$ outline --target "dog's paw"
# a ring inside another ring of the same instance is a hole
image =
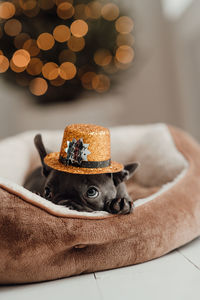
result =
[[[114,214],[128,214],[133,211],[134,206],[133,202],[129,200],[131,199],[126,198],[122,198],[120,199],[115,199],[111,201],[106,204],[106,210],[111,213]]]

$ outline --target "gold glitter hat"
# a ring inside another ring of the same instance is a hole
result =
[[[110,133],[108,129],[100,126],[88,124],[73,124],[66,127],[64,133],[63,139],[60,152],[51,153],[46,156],[44,160],[45,164],[49,166],[54,169],[65,172],[77,174],[90,174],[113,173],[118,172],[123,169],[123,165],[117,162],[111,161],[110,144]]]

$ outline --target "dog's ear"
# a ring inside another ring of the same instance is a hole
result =
[[[34,143],[38,152],[40,156],[41,161],[43,169],[43,175],[47,177],[49,174],[51,170],[51,168],[47,166],[44,162],[44,159],[47,154],[47,152],[45,148],[43,143],[41,134],[37,134],[39,135],[36,135],[34,139]]]
[[[115,173],[113,173],[113,179],[115,186],[116,186],[122,182],[131,178],[133,175],[135,171],[139,165],[138,163],[133,163],[125,165],[123,170],[119,172]]]

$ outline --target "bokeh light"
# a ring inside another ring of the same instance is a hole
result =
[[[83,74],[81,78],[81,82],[83,87],[88,90],[92,90],[93,89],[92,82],[93,78],[97,75],[96,74],[95,72],[87,72]]]
[[[12,0],[12,2],[15,7],[15,16],[20,16],[18,15],[22,14],[22,9],[19,3],[19,0]]]
[[[106,19],[108,21],[112,21],[116,19],[117,17],[118,19],[119,14],[119,10],[118,6],[112,3],[107,3],[109,4],[105,4],[102,8],[101,13],[104,19]]]
[[[42,68],[42,73],[45,78],[49,80],[53,80],[57,78],[59,74],[59,68],[57,64],[53,62],[49,62],[45,64]]]
[[[112,59],[112,62],[108,65],[104,66],[104,70],[106,73],[111,75],[117,73],[119,69],[115,62],[116,61]]]
[[[26,66],[22,67],[19,67],[16,65],[15,64],[13,61],[13,59],[11,59],[10,62],[10,66],[11,70],[15,72],[16,73],[22,73],[24,70],[25,72]]]
[[[15,5],[14,7],[13,3],[9,2],[2,2],[4,3],[0,3],[0,18],[4,19],[8,19],[12,18],[15,14]]]
[[[62,86],[66,81],[62,78],[59,76],[55,79],[50,81],[51,85],[57,87]]]
[[[134,38],[133,35],[129,34],[118,34],[117,37],[116,42],[118,47],[119,46],[124,45],[133,46],[134,42]]]
[[[29,64],[30,60],[30,56],[29,52],[23,49],[22,49],[15,51],[15,53],[13,55],[12,60],[15,66],[19,68],[21,68],[25,67]]]
[[[60,65],[60,76],[62,79],[69,80],[73,79],[76,75],[76,68],[74,64],[70,62],[65,62]]]
[[[99,19],[101,16],[101,10],[102,6],[100,2],[96,1],[93,1],[89,3],[88,4],[85,9],[85,13],[88,18],[95,19]]]
[[[56,26],[53,32],[54,39],[57,41],[62,43],[68,41],[71,35],[69,27],[65,25],[60,25]]]
[[[75,64],[76,62],[76,54],[72,51],[69,49],[65,49],[61,51],[59,55],[59,61],[60,63],[67,62],[71,62]]]
[[[46,50],[46,51],[51,49],[51,47],[52,49],[55,43],[54,37],[49,33],[43,33],[41,34],[40,34],[37,40],[37,44],[40,49],[45,50]]]
[[[73,36],[72,35],[68,42],[67,44],[68,44],[69,49],[70,49],[75,52],[79,52],[79,51],[83,50],[83,49],[85,46],[85,39],[82,37],[78,38]]]
[[[43,65],[42,61],[38,58],[31,58],[31,59],[26,69],[26,72],[31,75],[34,76],[39,75],[41,73]]]
[[[126,45],[123,45],[119,47],[116,51],[116,58],[119,62],[123,64],[127,64],[131,62],[132,62],[132,61],[134,57],[134,50],[130,47]]]
[[[73,35],[74,36],[79,38],[84,36],[86,35],[88,31],[88,27],[87,23],[83,20],[77,20],[75,21],[74,21],[71,25],[70,29]]]
[[[55,3],[58,7],[59,5],[60,4],[66,2],[71,3],[69,4],[73,4],[73,1],[75,0],[54,0]]]
[[[33,18],[39,14],[40,10],[40,8],[38,4],[32,9],[30,10],[23,10],[23,13],[28,17]]]
[[[64,3],[59,4],[57,8],[57,14],[59,18],[60,16],[60,18],[65,20],[71,18],[74,14],[74,8],[71,3],[67,2],[62,2]]]
[[[3,73],[7,71],[9,67],[9,61],[6,56],[2,55],[0,55],[0,73]]]
[[[133,47],[134,43],[134,38],[131,32],[134,27],[134,21],[129,17],[121,14],[119,7],[114,1],[106,0],[83,0],[79,1],[69,0],[6,0],[0,2],[0,37],[2,51],[0,49],[0,73],[6,72],[10,68],[10,74],[14,73],[14,79],[20,86],[28,86],[32,94],[36,96],[44,95],[47,91],[49,83],[51,85],[51,89],[60,87],[66,84],[60,91],[71,89],[70,94],[76,93],[76,88],[96,91],[100,93],[106,92],[110,87],[110,78],[112,74],[130,67],[135,55]],[[47,99],[54,97],[55,93],[48,92]],[[70,85],[67,81],[73,80]]]
[[[116,30],[120,33],[126,34],[131,32],[133,29],[134,25],[133,21],[130,17],[124,16],[123,16],[118,19],[117,20],[115,24]]]
[[[102,93],[107,91],[110,87],[110,81],[109,77],[103,74],[99,74],[99,75],[94,76],[92,80],[92,85],[93,89],[99,93]]]
[[[23,45],[23,49],[27,50],[30,54],[32,56],[37,56],[39,54],[40,50],[37,45],[37,44],[36,40],[32,39],[28,39]]]
[[[35,0],[19,0],[19,4],[21,8],[25,11],[28,10],[32,10],[36,7],[37,3],[37,1]]]
[[[29,88],[32,94],[37,96],[41,96],[45,94],[46,93],[48,88],[48,84],[47,84],[46,80],[40,77],[36,78],[32,80],[31,81],[29,85]]]
[[[104,66],[108,65],[111,61],[112,60],[112,56],[109,50],[105,49],[100,49],[96,51],[94,55],[94,60],[96,64],[100,66]]]
[[[115,65],[118,70],[124,70],[128,69],[131,65],[131,63],[121,63],[116,59],[115,58],[114,63]]]
[[[54,7],[55,3],[53,0],[38,0],[39,7],[44,10],[48,10]]]
[[[20,21],[16,19],[11,19],[7,21],[4,26],[4,30],[6,34],[12,37],[16,36],[17,35],[21,32],[22,28],[22,25]]]

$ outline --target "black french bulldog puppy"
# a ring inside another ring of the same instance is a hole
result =
[[[139,165],[136,163],[125,165],[124,169],[120,172],[111,174],[106,174],[86,175],[72,174],[55,170],[51,168],[44,163],[44,159],[47,153],[42,141],[41,135],[36,135],[34,142],[40,156],[42,166],[36,169],[29,175],[24,184],[24,187],[33,192],[40,195],[50,201],[58,205],[62,205],[78,211],[87,211],[85,212],[99,211],[103,210],[115,214],[127,214],[131,212],[133,208],[133,203],[127,192],[124,181],[129,179]]]

